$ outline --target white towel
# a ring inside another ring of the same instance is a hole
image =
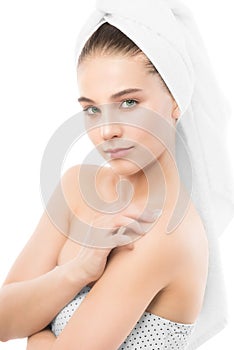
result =
[[[234,215],[234,177],[229,163],[226,145],[226,133],[231,114],[231,110],[229,105],[218,85],[211,68],[211,64],[191,11],[181,2],[177,0],[97,0],[96,6],[79,33],[75,49],[75,68],[80,53],[86,41],[101,24],[108,22],[118,28],[137,44],[152,62],[164,80],[178,104],[182,113],[176,125],[177,130],[186,146],[192,166],[192,192],[191,197],[203,221],[208,237],[210,252],[208,277],[203,306],[187,349],[191,350],[195,349],[224,328],[228,320],[228,313],[226,293],[221,263],[218,238],[224,231]],[[176,160],[183,183],[188,185],[191,178],[191,174],[184,166],[185,155],[182,143],[178,141],[176,145]]]

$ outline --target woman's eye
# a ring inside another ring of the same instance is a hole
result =
[[[89,107],[88,107],[82,110],[85,112],[90,115],[93,115],[99,113],[97,112],[101,112],[100,111],[97,107],[91,106]]]
[[[123,101],[122,106],[124,108],[130,108],[134,106],[138,103],[136,100],[132,99],[128,99],[128,100]]]

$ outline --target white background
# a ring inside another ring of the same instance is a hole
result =
[[[50,0],[33,1],[25,0],[10,0],[0,2],[0,108],[1,123],[0,127],[1,175],[0,188],[1,219],[0,254],[0,283],[2,283],[10,267],[32,233],[43,211],[43,207],[40,191],[40,168],[42,156],[47,143],[55,130],[66,120],[80,110],[77,100],[78,94],[74,62],[74,49],[77,35],[81,26],[93,8],[95,0],[88,0],[81,3],[77,0],[58,1]],[[234,29],[233,20],[232,1],[224,0],[220,1],[210,0],[186,0],[187,4],[192,10],[199,26],[219,82],[228,100],[233,101],[234,55],[232,34]],[[229,349],[232,342],[232,332],[234,328],[233,303],[234,288],[232,267],[234,266],[233,253],[233,239],[234,221],[232,221],[220,239],[221,252],[229,302],[229,323],[224,330],[201,346],[201,350]],[[20,350],[26,348],[26,339],[19,339],[0,344],[0,349],[8,349]],[[230,151],[230,163],[232,158],[234,123],[231,122],[228,143]],[[81,161],[80,150],[73,160],[69,160],[65,168]]]

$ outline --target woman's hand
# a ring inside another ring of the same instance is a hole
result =
[[[134,245],[133,238],[139,235],[144,235],[145,231],[139,221],[152,222],[161,214],[158,210],[152,212],[146,211],[142,214],[136,208],[131,212],[129,211],[121,214],[109,215],[97,214],[94,219],[90,228],[86,241],[89,246],[82,246],[77,256],[68,262],[65,267],[73,280],[80,280],[80,271],[82,270],[87,281],[92,282],[98,280],[103,273],[106,265],[108,256],[113,248],[122,246],[128,249],[133,249]]]

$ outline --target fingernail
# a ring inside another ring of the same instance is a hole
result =
[[[122,226],[118,229],[117,233],[118,231],[118,234],[123,234],[125,232],[126,228],[127,227]]]

